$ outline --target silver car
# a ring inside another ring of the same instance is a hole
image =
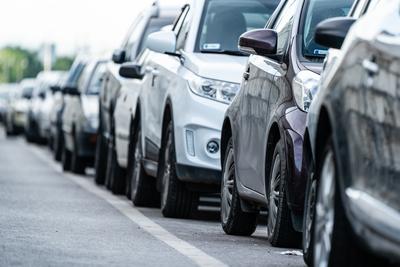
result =
[[[198,193],[202,191],[216,192],[220,184],[221,170],[219,153],[221,129],[225,111],[239,89],[239,85],[248,56],[238,51],[237,40],[242,33],[255,28],[263,27],[275,9],[278,1],[262,0],[249,1],[239,0],[231,1],[201,0],[191,2],[184,6],[180,15],[171,29],[158,32],[149,36],[148,45],[149,51],[143,54],[139,61],[141,66],[131,66],[133,72],[140,70],[136,76],[138,85],[142,87],[139,99],[132,108],[136,115],[135,136],[133,143],[135,162],[131,177],[132,198],[134,202],[144,203],[158,196],[153,193],[152,183],[156,185],[161,194],[161,209],[164,216],[171,217],[188,217],[197,206]]]

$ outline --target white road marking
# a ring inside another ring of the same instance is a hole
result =
[[[199,266],[207,266],[224,267],[228,265],[209,255],[187,242],[174,235],[147,217],[136,208],[131,205],[124,197],[118,197],[113,195],[104,189],[95,185],[93,181],[79,176],[63,172],[60,166],[43,153],[43,151],[34,146],[30,145],[31,150],[43,161],[45,162],[56,171],[73,181],[87,191],[105,200],[128,218],[139,226],[145,231],[157,239],[163,242],[191,260]]]

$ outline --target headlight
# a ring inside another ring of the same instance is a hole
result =
[[[231,103],[233,99],[236,95],[240,88],[240,84],[221,81],[202,78],[198,76],[194,75],[188,81],[191,91],[196,94],[203,97],[222,102],[227,104]]]
[[[293,90],[294,97],[297,104],[300,109],[306,112],[308,112],[310,106],[313,98],[317,92],[319,83],[320,76],[317,74],[307,70],[306,71],[302,71],[297,74],[293,80],[292,86]]]

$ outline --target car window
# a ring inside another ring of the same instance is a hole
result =
[[[86,91],[86,94],[92,95],[96,95],[99,94],[102,84],[102,79],[106,71],[106,62],[99,62],[96,66],[94,71],[90,78],[90,81]]]
[[[302,53],[303,57],[308,59],[317,58],[322,60],[326,56],[328,48],[322,46],[316,43],[314,37],[317,24],[326,19],[334,17],[340,17],[347,16],[353,4],[354,0],[309,0],[306,4],[305,9],[302,15],[305,16],[304,23],[300,31],[300,35],[303,36]]]
[[[274,24],[273,28],[277,33],[278,34],[277,53],[279,55],[283,55],[286,50],[290,40],[290,35],[297,6],[298,1],[294,0],[289,0],[285,5],[281,11]]]
[[[90,63],[81,73],[80,77],[79,75],[77,86],[78,84],[78,89],[80,92],[84,92],[86,89],[88,82],[89,79],[93,69],[95,63]]]
[[[165,26],[169,25],[173,23],[174,17],[165,17],[161,18],[154,18],[150,19],[149,23],[146,28],[146,29],[143,34],[143,35],[140,39],[140,43],[136,53],[135,58],[140,54],[141,54],[146,47],[147,45],[148,36],[152,33],[156,32],[160,30]]]
[[[186,42],[189,31],[190,30],[192,14],[190,7],[189,7],[188,11],[182,24],[178,34],[177,37],[177,44],[176,46],[177,50],[183,49]]]
[[[66,79],[66,84],[73,86],[76,86],[79,78],[83,70],[85,69],[86,63],[78,61],[76,61],[71,68],[68,74],[67,81]]]
[[[204,9],[200,25],[195,51],[198,52],[208,53],[229,52],[229,51],[238,52],[238,40],[241,34],[247,31],[257,28],[263,28],[276,8],[279,2],[278,0],[207,0]]]
[[[184,21],[189,11],[190,7],[189,5],[185,5],[182,9],[182,10],[181,14],[177,17],[174,23],[173,30],[173,31],[177,37],[178,36],[181,29]]]
[[[135,23],[132,31],[129,38],[126,43],[124,49],[126,53],[126,61],[133,61],[135,58],[137,54],[137,50],[138,44],[142,36],[143,32],[143,30],[148,22],[148,21],[142,13],[139,18]]]
[[[367,5],[368,0],[356,0],[354,4],[349,13],[349,16],[356,18],[360,17],[363,13],[365,9],[366,3]]]

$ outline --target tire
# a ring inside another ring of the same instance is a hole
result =
[[[177,218],[189,218],[196,209],[198,200],[198,193],[189,191],[184,183],[178,179],[176,172],[176,166],[175,151],[172,122],[169,122],[165,132],[161,153],[161,157],[159,173],[159,178],[162,184],[161,187],[161,211],[164,217]]]
[[[235,169],[234,152],[232,138],[230,138],[227,145],[223,167],[223,176],[221,186],[221,224],[223,229],[226,234],[231,235],[249,236],[253,234],[257,226],[257,220],[259,212],[250,213],[242,211],[240,197],[237,190]]]
[[[78,150],[78,146],[76,138],[76,135],[74,135],[73,140],[74,144],[72,153],[71,162],[71,171],[76,174],[85,174],[86,163],[84,158],[80,156],[79,155]]]
[[[63,144],[62,155],[62,168],[64,172],[70,171],[71,169],[71,153],[66,147],[65,143]]]
[[[53,138],[53,157],[55,161],[61,161],[62,156],[63,138],[61,131],[58,129],[56,134]]]
[[[349,221],[346,216],[340,192],[340,188],[337,178],[337,172],[336,157],[332,143],[329,139],[322,155],[320,172],[318,174],[316,203],[313,232],[314,236],[312,247],[313,249],[313,266],[345,267],[360,266],[387,266],[387,263],[365,251],[360,247],[353,232]],[[325,250],[323,244],[322,240],[327,240],[331,249]]]
[[[95,176],[94,180],[96,184],[101,185],[105,183],[107,168],[107,161],[108,157],[107,152],[108,152],[107,143],[106,143],[104,138],[101,133],[101,130],[99,130],[97,143],[96,145],[95,166]]]
[[[286,166],[286,161],[282,139],[276,143],[272,160],[271,168],[268,180],[267,197],[268,195],[268,218],[267,222],[268,236],[271,245],[277,247],[292,247],[299,246],[301,234],[294,230],[291,217],[291,210],[290,212],[287,202],[286,189],[287,175]]]
[[[315,213],[315,206],[317,190],[317,181],[315,176],[311,176],[307,181],[306,191],[305,198],[305,207],[303,219],[302,243],[303,253],[303,258],[305,262],[308,266],[313,266],[313,252],[312,245],[313,247],[314,238],[313,231],[314,233]]]
[[[114,138],[112,135],[110,138],[107,155],[108,154],[107,162],[106,181],[106,185],[107,187],[113,194],[118,195],[123,194],[125,191],[126,172],[120,167],[117,161],[117,156],[115,148],[115,143]]]
[[[156,188],[156,178],[150,177],[146,174],[142,163],[143,155],[141,143],[141,131],[140,122],[139,122],[130,144],[129,155],[128,173],[127,177],[129,189],[126,190],[130,192],[130,198],[135,206],[158,207],[160,204],[160,195]]]

